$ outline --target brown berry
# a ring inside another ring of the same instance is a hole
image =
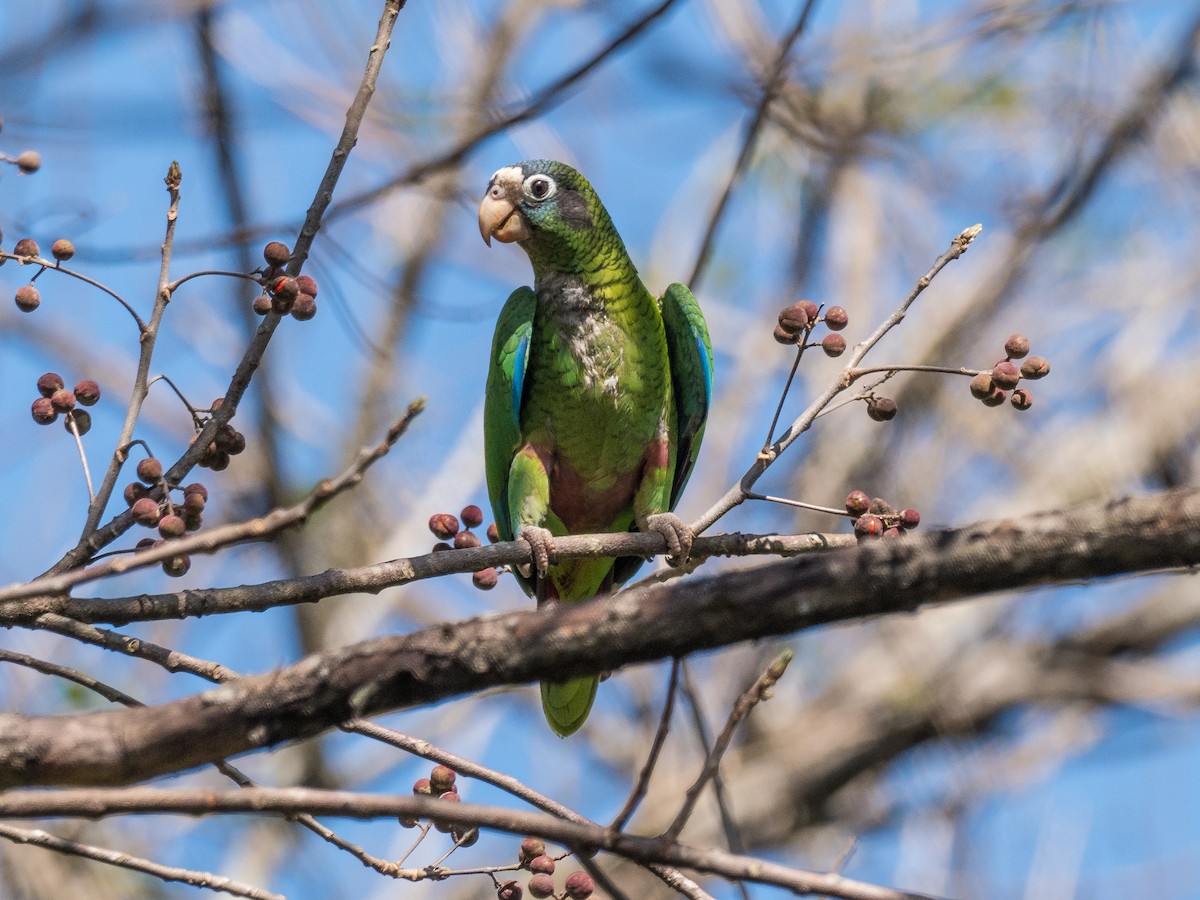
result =
[[[476,572],[472,574],[472,583],[477,589],[484,590],[491,590],[497,585],[499,576],[494,568],[488,568]]]
[[[470,828],[464,832],[457,827],[451,829],[451,835],[457,845],[461,847],[469,847],[478,842],[480,834],[479,829],[475,827]]]
[[[58,412],[53,405],[50,399],[46,397],[40,397],[33,401],[31,408],[31,413],[34,420],[39,424],[45,425],[53,423],[57,419]]]
[[[997,363],[992,371],[992,380],[995,386],[1005,390],[1015,387],[1019,381],[1021,376],[1021,372],[1015,364],[1006,360]]]
[[[415,781],[413,785],[412,791],[414,795],[430,795],[432,792],[429,778],[420,778]]]
[[[870,398],[867,403],[867,411],[870,418],[876,421],[888,421],[894,418],[898,408],[896,403],[893,399],[885,397],[880,397],[876,398]]]
[[[440,541],[434,544],[431,551],[435,553],[452,550],[453,548],[448,542]]]
[[[1033,400],[1031,393],[1025,389],[1018,389],[1013,392],[1010,399],[1010,403],[1015,409],[1023,411],[1028,409],[1032,406]]]
[[[317,306],[312,295],[305,293],[300,293],[295,299],[289,311],[293,318],[299,321],[308,321],[315,317],[317,310]]]
[[[848,494],[844,502],[845,509],[852,516],[860,516],[866,513],[870,508],[870,498],[866,493],[860,490],[856,490]]]
[[[803,309],[808,318],[809,322],[815,322],[819,316],[820,308],[816,302],[805,300],[799,301],[798,305]]]
[[[1007,397],[1007,392],[996,386],[988,397],[983,398],[981,402],[986,406],[991,407],[997,407],[1003,404]]]
[[[15,293],[15,301],[16,305],[21,311],[29,313],[37,309],[40,304],[40,293],[37,288],[30,284],[19,287]]]
[[[458,519],[452,515],[445,513],[437,513],[430,517],[428,524],[429,529],[434,536],[442,540],[452,540],[460,530]]]
[[[463,530],[457,533],[454,538],[454,548],[459,549],[472,548],[480,546],[480,542],[478,538],[473,532]]]
[[[486,535],[490,543],[494,543],[499,542],[500,538],[497,525],[494,522],[489,524],[486,531]]]
[[[482,524],[483,518],[483,512],[479,506],[473,504],[464,507],[460,512],[460,518],[464,527],[469,528],[477,527]]]
[[[555,891],[553,876],[549,874],[539,873],[530,877],[527,885],[530,895],[537,900],[541,900],[552,897]]]
[[[845,350],[847,345],[845,338],[841,335],[836,333],[832,333],[827,335],[822,339],[821,344],[822,349],[828,357],[835,358],[841,355]]]
[[[280,267],[286,265],[290,259],[291,253],[290,249],[284,243],[277,241],[271,241],[264,246],[263,252],[264,260],[268,265]]]
[[[787,330],[781,325],[777,325],[773,332],[773,337],[775,341],[783,345],[796,344],[799,338],[799,332],[791,332]]]
[[[179,515],[173,514],[168,514],[160,519],[158,526],[159,533],[164,539],[177,538],[183,536],[187,530],[184,520]]]
[[[63,261],[70,260],[75,254],[75,248],[73,244],[70,240],[64,238],[60,238],[51,245],[51,254],[56,260]]]
[[[37,172],[41,166],[41,158],[39,152],[32,150],[27,150],[19,154],[16,160],[16,164],[19,170],[22,174],[31,174]]]
[[[152,457],[148,457],[139,461],[136,468],[136,472],[139,479],[148,485],[156,484],[162,477],[164,471],[162,464],[158,459]]]
[[[1019,334],[1012,334],[1006,341],[1004,347],[1006,353],[1010,359],[1019,359],[1025,357],[1028,353],[1030,349],[1030,342],[1027,337]]]
[[[833,331],[840,331],[846,327],[848,323],[848,315],[845,309],[839,306],[832,306],[827,309],[824,315],[824,320],[827,327]]]
[[[1047,359],[1041,356],[1031,356],[1023,361],[1020,371],[1022,376],[1030,380],[1037,380],[1042,378],[1049,374],[1050,365]]]
[[[90,414],[86,410],[77,408],[66,414],[64,425],[67,431],[82,437],[90,431],[92,424],[92,419]]]
[[[522,900],[523,896],[523,888],[516,880],[510,880],[500,885],[497,890],[497,900]]]
[[[59,389],[52,394],[50,398],[51,402],[56,410],[60,412],[66,412],[72,410],[76,405],[76,398],[73,392],[63,389]]]
[[[186,553],[164,559],[161,566],[164,573],[170,577],[180,577],[187,573],[190,568],[190,558]]]
[[[139,540],[135,545],[135,551],[142,551],[153,548],[160,542],[153,538],[147,537]]]
[[[203,522],[203,517],[201,513],[197,512],[184,510],[183,520],[187,531],[191,532],[201,529]]]
[[[587,872],[577,871],[567,877],[564,887],[568,900],[588,900],[593,894],[595,887],[594,880]]]
[[[315,279],[308,275],[303,274],[296,277],[296,281],[300,292],[305,293],[314,298],[318,295],[318,285]]]
[[[271,312],[273,307],[271,297],[266,294],[260,294],[253,302],[252,307],[254,312],[260,316],[264,316]]]
[[[430,779],[430,783],[432,792],[441,794],[451,790],[454,786],[456,778],[456,774],[454,770],[444,765],[438,765],[432,768]]]
[[[528,868],[531,872],[538,873],[552,874],[555,870],[556,866],[554,859],[544,853],[535,857],[529,861]]]
[[[866,514],[861,516],[855,521],[854,530],[856,535],[860,540],[865,538],[881,536],[884,530],[884,524],[881,518],[873,514]]]
[[[154,527],[159,523],[161,516],[158,502],[150,497],[142,497],[133,503],[130,510],[134,518],[138,523],[148,527]]]
[[[814,316],[809,310],[810,305],[804,300],[784,308],[779,314],[778,321],[779,328],[792,335],[796,335],[808,327]]]
[[[207,489],[204,484],[197,482],[186,485],[183,489],[185,495],[190,494],[198,494],[205,500],[207,500],[209,496]]]
[[[44,397],[51,397],[57,390],[64,388],[64,382],[62,378],[59,374],[52,372],[48,372],[38,378],[37,385],[40,394]]]
[[[15,256],[29,258],[39,257],[40,253],[40,249],[37,243],[33,239],[27,238],[23,238],[15,244],[12,252]]]
[[[186,512],[195,514],[203,511],[206,505],[205,497],[199,493],[195,492],[185,493],[183,507]]]
[[[544,854],[546,849],[544,841],[536,837],[531,836],[523,838],[519,850],[518,861],[523,868],[527,868],[530,861],[535,858]]]
[[[301,292],[296,279],[290,276],[284,275],[275,280],[271,286],[271,291],[276,299],[283,298],[290,300],[294,300],[297,295]]]
[[[124,487],[123,496],[126,503],[130,506],[139,499],[148,495],[149,489],[148,487],[138,482],[131,482]]]
[[[913,508],[904,508],[899,514],[899,522],[902,527],[906,529],[915,529],[919,525],[921,518],[919,511]]]
[[[232,458],[228,452],[217,450],[209,455],[207,459],[207,466],[210,470],[218,472],[227,469]]]
[[[977,399],[983,400],[991,395],[994,389],[991,372],[981,372],[973,377],[970,383],[970,393]]]
[[[100,389],[98,385],[95,381],[88,379],[78,381],[74,388],[74,392],[79,403],[85,406],[92,406],[97,403],[101,395]]]
[[[457,803],[461,802],[461,799],[457,793],[451,791],[447,791],[439,795],[439,800],[448,802]],[[447,833],[451,831],[454,826],[451,823],[434,819],[433,824],[434,828],[440,832]]]

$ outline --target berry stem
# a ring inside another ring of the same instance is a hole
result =
[[[66,419],[66,424],[69,431],[73,436],[78,450],[89,496],[89,504],[93,504],[96,500],[88,463],[82,441],[82,437],[79,433],[74,417],[70,415]]]
[[[850,515],[843,509],[833,508],[796,500],[751,492],[747,492],[746,500],[757,500],[775,503],[840,516],[846,516]]]
[[[82,281],[98,289],[112,297],[122,305],[135,321],[140,333],[145,333],[147,325],[128,302],[112,289],[100,282],[73,270],[62,267],[60,262],[47,260],[39,257],[33,258],[17,256],[9,252],[0,250],[0,259],[9,259],[28,264],[38,264],[43,268],[33,277],[35,278],[48,268],[52,268],[67,275]]]

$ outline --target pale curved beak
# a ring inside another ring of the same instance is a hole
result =
[[[493,237],[504,243],[524,241],[531,236],[531,228],[526,218],[507,197],[501,185],[492,184],[480,205],[478,217],[481,236],[489,247]]]

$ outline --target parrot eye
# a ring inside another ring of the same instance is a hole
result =
[[[525,193],[534,200],[539,201],[545,200],[554,194],[556,189],[555,182],[547,176],[542,174],[536,174],[527,179],[524,186]]]

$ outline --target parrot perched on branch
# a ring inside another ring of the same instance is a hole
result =
[[[712,347],[702,312],[688,287],[673,283],[658,300],[645,288],[604,206],[587,180],[571,167],[556,161],[532,160],[502,168],[492,176],[478,213],[482,239],[519,243],[533,264],[534,286],[515,289],[500,312],[491,352],[485,402],[486,475],[497,530],[503,540],[524,539],[531,545],[534,564],[517,574],[522,587],[540,603],[581,601],[623,584],[643,562],[631,557],[553,561],[553,538],[562,535],[636,530],[663,534],[673,563],[682,564],[690,549],[694,533],[672,512],[694,466],[705,427],[712,389]],[[564,738],[581,727],[595,698],[597,675],[542,683],[543,710],[552,729]]]

